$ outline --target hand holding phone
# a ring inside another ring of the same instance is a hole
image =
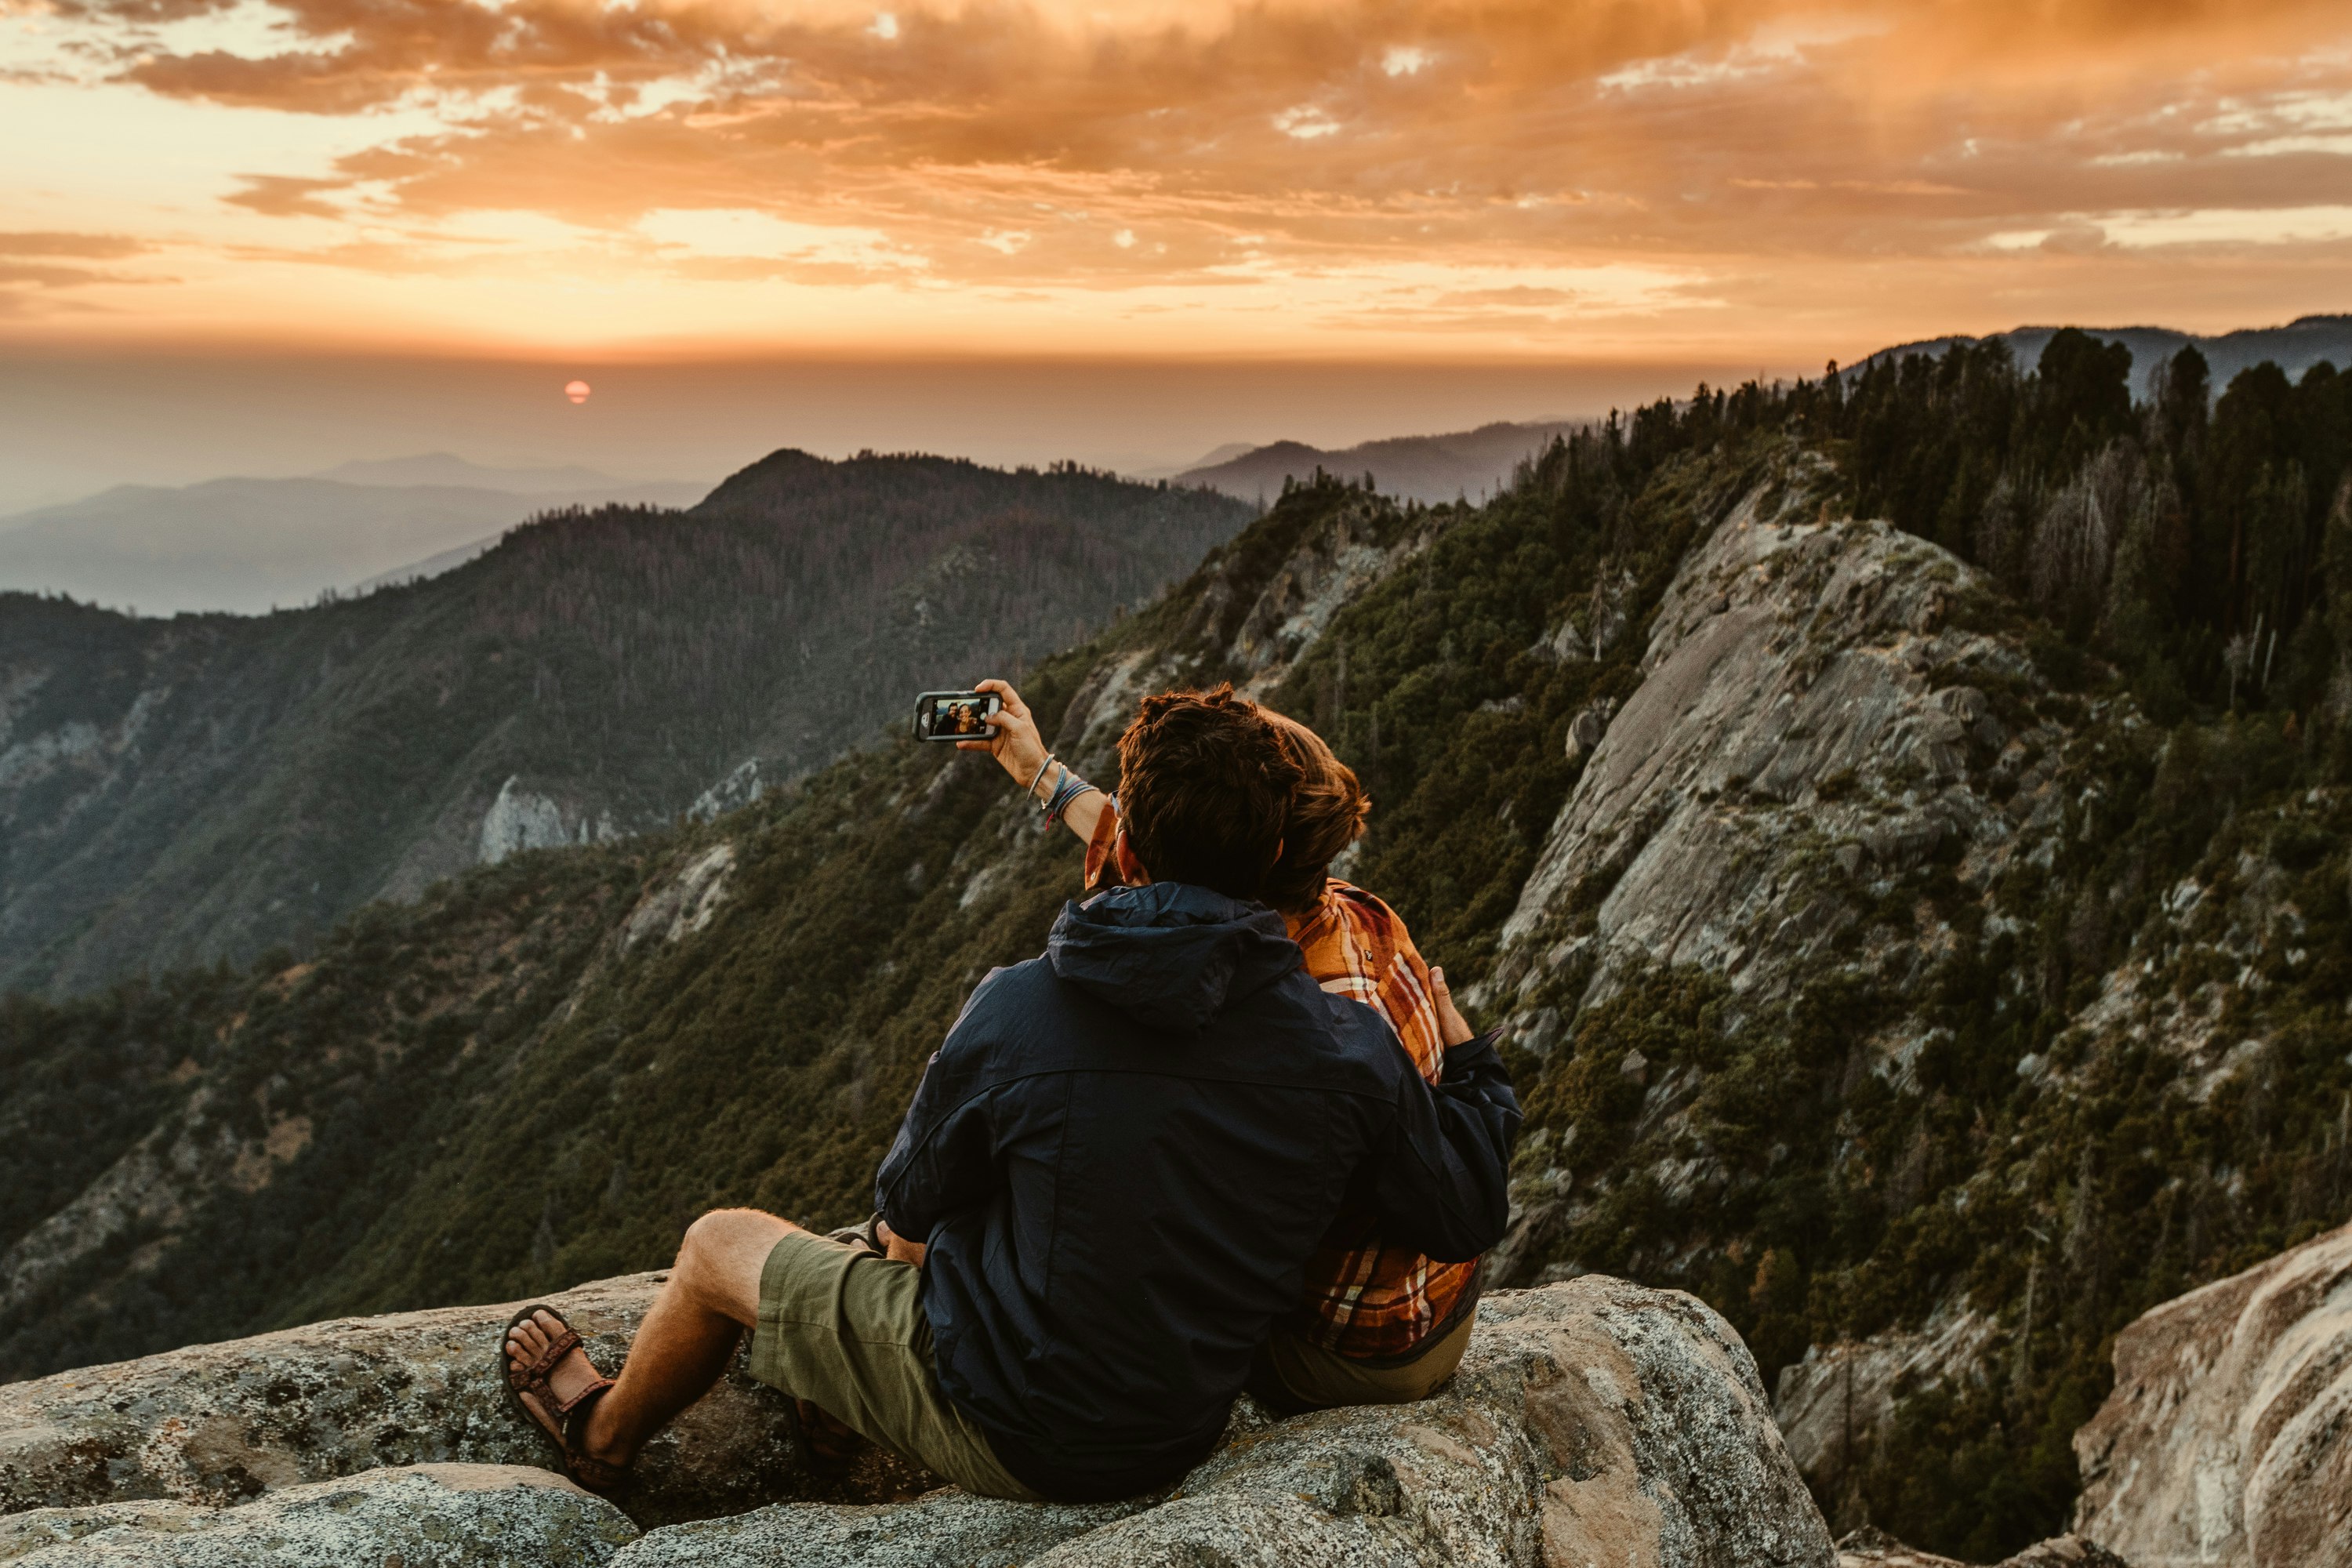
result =
[[[916,699],[912,731],[917,741],[958,743],[976,742],[984,745],[994,734],[989,721],[1003,705],[998,694],[987,690],[924,692]]]
[[[1015,783],[1024,788],[1032,787],[1048,755],[1034,718],[1015,689],[1003,680],[992,679],[977,683],[973,694],[988,696],[999,705],[988,720],[990,732],[979,739],[957,739],[960,750],[990,752]]]

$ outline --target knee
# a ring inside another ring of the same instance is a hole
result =
[[[702,1290],[718,1280],[731,1285],[748,1262],[755,1274],[780,1236],[792,1226],[756,1208],[714,1208],[688,1227],[685,1238],[677,1244],[677,1266],[669,1275],[691,1290]]]
[[[733,1256],[759,1236],[772,1231],[779,1222],[761,1211],[737,1208],[707,1211],[690,1224],[682,1238],[677,1258],[677,1268],[681,1272],[704,1268],[722,1257]]]
[[[769,1254],[792,1226],[777,1217],[754,1209],[728,1209],[707,1212],[688,1226],[671,1275],[671,1287],[702,1306],[748,1323],[756,1312],[761,1278]]]

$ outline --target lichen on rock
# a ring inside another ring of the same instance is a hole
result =
[[[499,1371],[502,1331],[519,1302],[341,1320],[0,1386],[0,1512],[142,1500],[170,1500],[201,1507],[231,1506],[267,1491],[383,1468],[448,1462],[550,1467],[551,1444],[509,1405]],[[655,1441],[641,1458],[634,1510],[644,1523],[709,1516],[813,1491],[789,1401],[736,1372]],[[596,1282],[551,1298],[583,1335],[601,1366],[617,1369],[663,1276],[645,1274]]]
[[[640,1531],[620,1509],[544,1470],[510,1465],[434,1464],[373,1470],[357,1476],[291,1487],[232,1509],[173,1501],[118,1502],[71,1509],[43,1509],[0,1517],[0,1564],[9,1568],[601,1568]]]

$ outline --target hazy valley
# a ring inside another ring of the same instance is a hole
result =
[[[287,479],[226,479],[184,487],[122,486],[83,500],[0,518],[0,588],[66,595],[84,602],[152,616],[215,611],[252,615],[308,605],[324,594],[357,591],[446,569],[486,549],[538,512],[608,504],[677,507],[698,500],[707,486],[619,479],[583,468],[510,469],[478,466],[444,454],[387,461],[346,463],[315,476]]]

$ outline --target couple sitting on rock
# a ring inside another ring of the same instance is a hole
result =
[[[1042,957],[992,972],[974,991],[928,1068],[877,1182],[877,1214],[868,1233],[823,1237],[755,1210],[714,1211],[695,1222],[616,1381],[601,1376],[559,1314],[543,1306],[519,1312],[506,1340],[509,1384],[587,1487],[614,1489],[641,1446],[720,1379],[750,1328],[751,1374],[966,1489],[1000,1498],[1074,1501],[1119,1499],[1168,1486],[1208,1454],[1244,1388],[1278,1411],[1425,1398],[1452,1373],[1469,1340],[1483,1254],[1506,1227],[1507,1164],[1520,1111],[1491,1040],[1474,1037],[1388,907],[1327,873],[1369,809],[1355,778],[1312,732],[1226,689],[1150,697],[1120,740],[1121,795],[1114,803],[1046,753],[1031,714],[1009,685],[986,682],[1004,701],[984,749],[1089,845],[1088,885],[1117,883],[1062,910]]]

